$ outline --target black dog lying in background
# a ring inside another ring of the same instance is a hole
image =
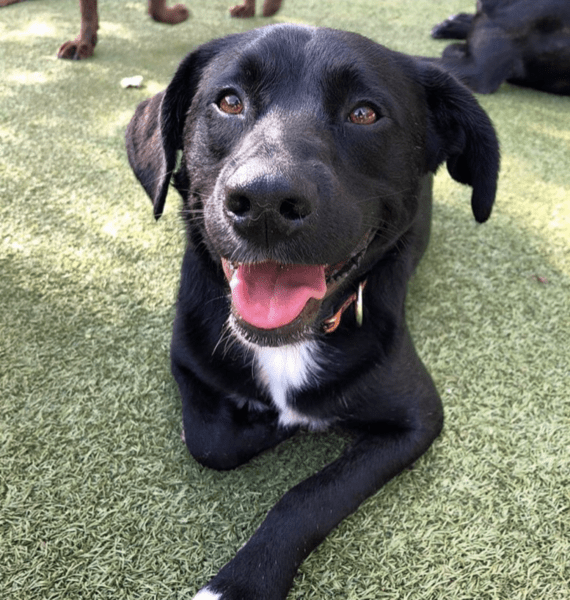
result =
[[[552,93],[570,95],[570,0],[478,0],[476,15],[462,13],[450,18],[434,28],[431,33],[434,38],[455,39],[465,39],[466,43],[449,45],[444,51],[441,64],[458,77],[473,90],[480,93],[495,92],[503,81]]]
[[[407,283],[427,245],[430,227],[432,174],[445,161],[452,178],[473,187],[472,208],[477,222],[488,219],[494,200],[499,161],[497,140],[490,121],[468,90],[434,64],[391,51],[354,33],[282,24],[234,35],[202,45],[184,59],[167,89],[139,105],[126,133],[130,165],[153,203],[155,217],[161,216],[179,149],[183,155],[173,183],[181,195],[188,242],[183,264],[171,350],[172,370],[182,395],[185,442],[198,462],[217,469],[232,469],[294,434],[299,427],[318,429],[334,425],[354,431],[355,440],[338,459],[285,494],[246,544],[195,597],[204,600],[284,600],[300,563],[342,519],[425,452],[442,429],[442,407],[435,386],[415,351],[404,317]]]

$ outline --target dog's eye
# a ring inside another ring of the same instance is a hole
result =
[[[365,105],[361,105],[353,109],[349,115],[349,119],[353,124],[362,125],[368,125],[372,124],[377,121],[379,117],[375,111],[369,106]]]
[[[244,107],[240,99],[237,95],[233,94],[228,94],[222,98],[219,102],[219,107],[222,112],[233,115],[237,115],[242,113]]]

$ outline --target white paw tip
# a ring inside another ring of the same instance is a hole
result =
[[[198,592],[194,597],[193,600],[218,600],[221,598],[221,594],[217,593],[211,591],[206,588],[204,588]]]

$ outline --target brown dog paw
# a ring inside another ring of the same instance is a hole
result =
[[[91,41],[84,39],[79,36],[79,37],[72,41],[65,42],[60,48],[56,57],[64,59],[80,60],[88,58],[92,56],[94,52],[94,48],[96,44],[96,39]]]
[[[173,25],[178,24],[186,20],[189,16],[189,12],[185,5],[181,4],[177,4],[171,7],[167,7],[165,1],[151,1],[149,3],[148,10],[149,14],[155,21]]]
[[[25,0],[0,0],[0,7],[4,7],[9,5],[24,1]]]
[[[263,16],[268,17],[273,15],[278,12],[281,6],[282,0],[265,0],[263,7]]]
[[[246,0],[243,4],[232,7],[229,11],[231,17],[238,18],[249,18],[254,16],[255,12],[255,0]]]

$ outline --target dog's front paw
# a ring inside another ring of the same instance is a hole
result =
[[[256,593],[242,588],[238,588],[231,585],[229,586],[224,586],[224,591],[219,593],[212,590],[214,589],[207,586],[203,588],[196,594],[192,600],[272,600],[269,598],[264,598]]]
[[[282,589],[270,584],[274,581],[272,577],[264,581],[262,585],[256,585],[255,582],[260,580],[240,577],[238,573],[236,578],[232,578],[220,573],[214,578],[207,585],[196,593],[192,600],[285,600],[288,589]]]
[[[265,0],[263,6],[263,11],[262,13],[264,17],[268,17],[273,15],[278,12],[280,8],[282,0]]]
[[[220,594],[213,592],[206,587],[205,587],[196,594],[192,600],[222,600],[222,594]]]
[[[473,17],[471,14],[461,13],[456,15],[451,16],[447,19],[433,28],[430,35],[435,39],[464,39],[466,38],[472,23]]]
[[[91,57],[93,54],[96,41],[90,40],[79,37],[74,40],[65,42],[60,48],[58,52],[58,58],[66,59],[81,60]]]
[[[243,4],[234,6],[229,9],[230,16],[236,18],[249,18],[255,16],[255,3],[245,1]]]
[[[218,593],[206,586],[197,593],[192,600],[270,600],[268,599],[263,599],[259,596],[251,593],[245,590],[239,590],[231,586],[226,587],[223,592]]]
[[[149,6],[148,10],[149,14],[154,21],[173,25],[178,24],[189,18],[189,11],[185,5],[181,4],[177,4],[171,7],[167,7],[164,2],[149,2]]]

